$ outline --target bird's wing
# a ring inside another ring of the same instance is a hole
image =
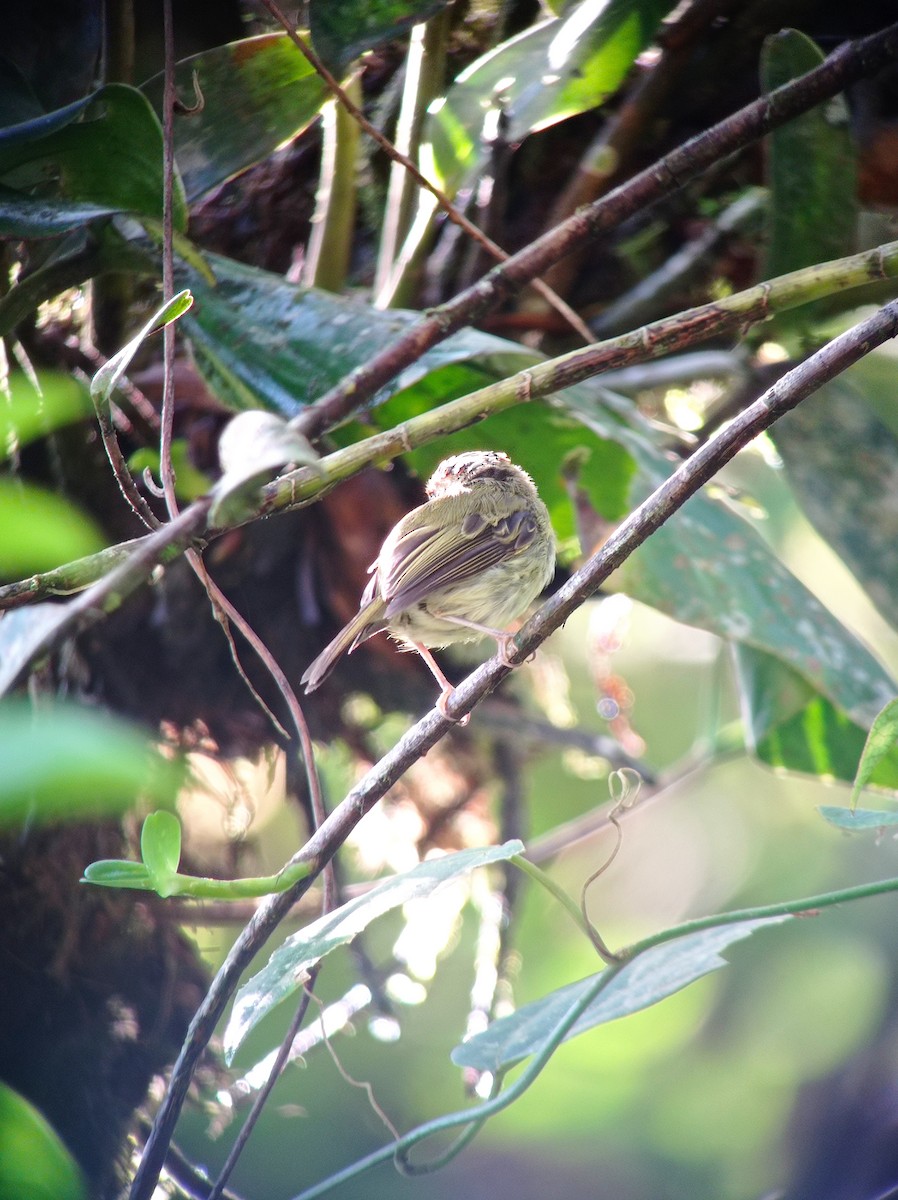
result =
[[[379,563],[379,568],[388,566],[386,574],[379,577],[379,588],[386,605],[385,615],[387,619],[427,598],[437,591],[474,577],[500,562],[516,555],[530,545],[537,533],[537,520],[525,507],[491,519],[478,512],[469,512],[460,525],[455,522],[445,528],[440,528],[439,514],[435,512],[426,529],[414,528],[400,535],[392,548],[388,563]]]

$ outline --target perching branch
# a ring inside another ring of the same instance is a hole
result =
[[[239,936],[192,1021],[132,1188],[131,1200],[150,1200],[195,1068],[247,964],[367,812],[448,730],[494,689],[511,670],[497,655],[471,673],[456,689],[447,705],[451,720],[435,708],[415,724],[385,756],[356,785],[292,860],[313,864],[310,874],[290,889],[266,900]],[[753,405],[688,459],[616,530],[605,545],[527,622],[514,641],[512,654],[520,664],[577,609],[623,561],[746,445],[814,391],[898,333],[898,301],[893,301],[836,339],[780,379]]]

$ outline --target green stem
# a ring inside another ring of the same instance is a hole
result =
[[[592,932],[577,905],[557,883],[552,879],[550,875],[521,855],[513,855],[509,861],[549,892],[562,906],[578,927],[591,941],[592,937]]]
[[[322,109],[323,137],[320,181],[306,263],[303,272],[303,284],[338,293],[344,286],[348,272],[355,220],[356,202],[356,176],[360,130],[357,123],[336,100],[329,100]],[[346,84],[346,91],[355,103],[362,104],[361,85],[357,75]]]

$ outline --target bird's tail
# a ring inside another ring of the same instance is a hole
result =
[[[362,608],[313,661],[302,676],[301,682],[307,694],[318,688],[331,672],[340,656],[353,650],[358,645],[384,628],[383,624],[372,620],[371,608]]]

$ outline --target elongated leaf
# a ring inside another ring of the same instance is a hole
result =
[[[898,745],[898,700],[892,700],[877,715],[870,729],[857,770],[851,797],[852,807],[856,804],[862,790],[877,778],[877,772],[883,760],[895,756]]]
[[[318,54],[331,70],[339,74],[364,51],[400,37],[414,24],[427,20],[447,5],[448,0],[312,0],[310,7],[310,30],[314,46]]]
[[[58,1135],[39,1111],[25,1098],[4,1083],[0,1083],[0,1139],[3,1149],[0,1159],[0,1195],[8,1200],[87,1200],[89,1190],[77,1163]]]
[[[40,394],[36,393],[32,384],[21,372],[10,374],[8,382],[8,394],[0,405],[0,460],[6,459],[13,447],[21,447],[36,439],[91,415],[93,410],[85,387],[71,376],[50,372],[40,373]]]
[[[819,806],[818,811],[829,823],[846,832],[867,832],[885,830],[898,824],[898,812],[891,811],[851,809],[843,807],[829,806]]]
[[[105,541],[100,531],[91,519],[71,503],[52,491],[6,478],[0,478],[0,575],[6,578],[16,578],[51,569],[73,559],[88,555],[103,548]]]
[[[68,110],[48,116],[47,122],[56,116],[53,132],[25,137],[17,135],[0,142],[0,173],[8,187],[20,190],[27,199],[29,190],[45,180],[48,173],[56,176],[55,193],[59,197],[159,219],[162,215],[162,129],[146,98],[138,91],[123,84],[110,84],[96,92],[84,106],[80,121],[71,121]],[[179,178],[175,179],[173,213],[175,227],[182,232],[186,226],[186,204]]]
[[[152,879],[153,887],[163,895],[167,894],[163,889],[177,873],[180,862],[182,837],[180,822],[176,815],[163,810],[148,814],[144,822],[141,834],[141,857]]]
[[[773,427],[773,439],[785,465],[790,485],[809,521],[847,565],[887,620],[895,622],[895,604],[898,593],[898,507],[894,502],[898,462],[898,440],[892,427],[877,414],[875,405],[886,411],[893,406],[896,360],[892,353],[879,353],[829,383]]]
[[[330,92],[286,34],[271,33],[224,45],[180,61],[175,68],[175,84],[182,101],[189,111],[196,104],[198,109],[177,115],[175,122],[175,156],[189,203],[226,180],[271,154],[278,146],[299,134],[314,118]],[[141,86],[158,115],[162,112],[163,78],[157,75]],[[194,101],[194,77],[201,101]]]
[[[23,702],[9,701],[0,706],[0,760],[4,764],[0,779],[0,824],[7,828],[27,821],[76,820],[121,813],[132,807],[138,796],[150,797],[159,804],[171,804],[184,776],[182,764],[161,757],[142,734],[111,717],[66,705],[34,710]]]
[[[490,109],[497,113],[500,107],[507,121],[507,139],[515,144],[531,133],[601,104],[620,86],[639,53],[648,46],[662,17],[673,7],[669,0],[611,0],[604,4],[583,0],[557,18],[552,18],[501,44],[468,67],[456,80],[444,100],[433,105],[422,136],[430,148],[424,156],[441,187],[451,195],[481,167],[490,145],[484,135]]]
[[[857,199],[857,172],[854,145],[850,132],[848,107],[840,95],[772,131],[768,139],[768,171],[772,196],[767,208],[769,227],[766,278],[855,252],[856,246]],[[762,86],[768,92],[819,66],[824,57],[819,48],[802,33],[789,28],[766,39],[761,62]],[[807,321],[806,311],[794,319]]]
[[[35,200],[11,189],[0,187],[0,231],[4,236],[28,239],[50,237],[81,227],[91,221],[111,215],[119,210],[110,206],[77,201]]]
[[[126,860],[100,860],[85,866],[82,882],[109,887],[145,891],[156,891],[156,884],[145,863]]]
[[[225,1054],[229,1062],[248,1033],[273,1007],[301,986],[306,971],[328,953],[350,941],[378,917],[410,901],[427,897],[443,885],[479,867],[502,861],[522,852],[524,846],[518,841],[510,841],[502,845],[462,851],[425,861],[409,871],[390,878],[291,936],[273,954],[267,966],[239,989],[224,1037]]]
[[[145,339],[151,334],[173,322],[189,310],[193,303],[193,297],[187,289],[181,291],[159,307],[135,336],[97,371],[91,383],[91,394],[100,403],[107,403],[112,392]]]
[[[680,938],[649,949],[625,965],[578,1018],[564,1040],[574,1037],[596,1026],[631,1014],[655,1004],[709,973],[727,965],[720,952],[762,928],[782,923],[789,917],[771,917],[724,925]],[[450,1057],[457,1066],[493,1072],[505,1069],[542,1050],[563,1017],[595,986],[600,976],[593,976],[556,991],[491,1024],[488,1028],[455,1048]]]

